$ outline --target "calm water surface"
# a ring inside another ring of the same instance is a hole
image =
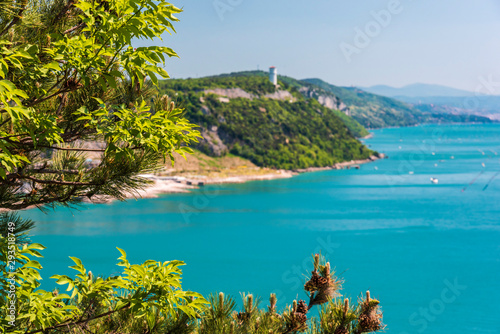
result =
[[[55,286],[48,277],[53,274],[72,274],[70,256],[80,257],[88,269],[97,274],[108,275],[119,271],[115,264],[120,254],[115,247],[124,248],[132,261],[181,259],[188,263],[184,268],[184,287],[206,294],[221,290],[238,298],[240,292],[251,292],[267,299],[271,292],[277,292],[282,307],[296,298],[306,298],[301,288],[306,275],[311,269],[310,255],[320,251],[327,256],[345,282],[343,294],[354,298],[367,289],[381,301],[389,333],[500,333],[500,174],[500,125],[464,125],[460,126],[430,126],[377,130],[366,142],[371,148],[388,154],[390,158],[362,166],[360,170],[329,171],[303,174],[292,179],[255,182],[238,185],[209,186],[188,194],[163,196],[159,198],[83,207],[80,211],[61,209],[45,215],[34,209],[23,214],[37,221],[34,240],[47,246],[42,261],[45,288]],[[430,177],[439,179],[439,184],[431,184]]]

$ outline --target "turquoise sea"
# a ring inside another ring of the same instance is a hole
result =
[[[277,292],[281,307],[295,298],[306,298],[301,286],[311,266],[311,254],[322,251],[345,281],[343,294],[355,298],[368,289],[381,301],[388,333],[500,333],[500,174],[500,125],[451,125],[373,130],[374,137],[364,141],[373,149],[387,154],[390,158],[361,166],[360,170],[327,171],[303,174],[289,179],[205,187],[188,194],[166,195],[159,198],[83,207],[79,210],[59,209],[46,215],[34,209],[23,214],[38,221],[33,240],[47,245],[42,262],[45,288],[55,286],[47,277],[56,273],[72,274],[70,256],[79,257],[94,274],[108,275],[118,272],[116,246],[125,249],[132,261],[180,259],[188,263],[184,268],[184,287],[205,294],[221,290],[238,298],[240,292],[251,292],[262,297],[265,304],[271,292]],[[434,185],[429,178],[437,178],[440,182]]]

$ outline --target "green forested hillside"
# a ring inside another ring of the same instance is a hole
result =
[[[185,93],[190,92],[199,92],[206,89],[221,88],[239,88],[251,94],[260,95],[274,92],[276,87],[267,79],[268,77],[267,73],[262,71],[251,71],[247,72],[240,72],[215,76],[192,79],[173,79],[160,81],[160,89],[169,89],[177,92],[181,92]],[[291,85],[281,82],[283,86],[282,89],[287,89],[291,87]]]
[[[381,96],[369,93],[354,87],[350,88],[335,86],[327,83],[319,79],[305,79],[303,81],[317,86],[337,96],[348,106],[352,117],[365,127],[370,128],[377,128],[397,126],[408,126],[418,124],[422,119],[421,112],[404,103],[391,98]]]
[[[253,95],[263,95],[275,92],[275,88],[267,79],[269,73],[262,71],[246,71],[237,73],[223,74],[217,76],[194,79],[164,81],[160,83],[160,88],[178,92],[200,92],[206,89],[211,89],[220,88],[224,89],[231,88],[239,88]],[[288,91],[296,98],[302,99],[303,97],[299,90],[301,87],[314,85],[289,77],[279,75],[280,89]],[[357,120],[336,109],[331,109],[335,114],[342,119],[344,123],[355,137],[360,138],[368,135],[369,133]],[[331,93],[321,90],[323,94],[335,96]]]
[[[280,81],[279,92],[288,92],[284,98],[266,97],[264,95],[276,93],[276,89],[269,81],[265,72],[242,72],[244,73],[197,79],[187,79],[167,80],[160,83],[161,93],[170,96],[186,109],[186,116],[193,122],[199,125],[205,138],[199,147],[208,154],[217,155],[229,152],[248,159],[260,166],[290,169],[313,167],[330,166],[338,162],[356,159],[365,159],[374,153],[358,141],[342,119],[350,121],[351,126],[356,123],[348,117],[323,106],[316,99],[305,98],[297,88],[286,82]],[[230,89],[238,88],[248,93],[252,94],[253,98],[241,97],[224,98],[222,93],[216,94],[204,92],[213,88]]]
[[[354,136],[358,138],[361,138],[366,136],[369,135],[369,131],[364,127],[356,120],[354,118],[347,115],[343,112],[338,110],[332,110],[338,117],[342,119],[344,123]]]

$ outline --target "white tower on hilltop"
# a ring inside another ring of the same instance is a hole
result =
[[[276,87],[278,83],[277,76],[277,71],[276,67],[272,66],[269,70],[269,79]]]

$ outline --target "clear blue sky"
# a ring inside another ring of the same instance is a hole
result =
[[[175,49],[182,58],[170,60],[166,68],[173,78],[197,77],[243,70],[266,69],[272,65],[277,67],[279,73],[298,78],[317,77],[334,84],[364,86],[379,84],[398,86],[419,82],[445,85],[473,91],[480,83],[479,77],[493,76],[493,80],[500,82],[500,2],[493,0],[400,0],[396,7],[397,0],[317,0],[311,1],[279,0],[176,0],[172,3],[185,11],[177,16],[182,20],[176,24],[177,34],[165,37],[163,44]],[[391,8],[394,13],[378,27],[372,13]],[[356,27],[365,32],[368,24],[370,28],[369,44],[361,38],[355,45]],[[357,53],[352,53],[349,62],[340,47],[348,44],[357,48]]]

